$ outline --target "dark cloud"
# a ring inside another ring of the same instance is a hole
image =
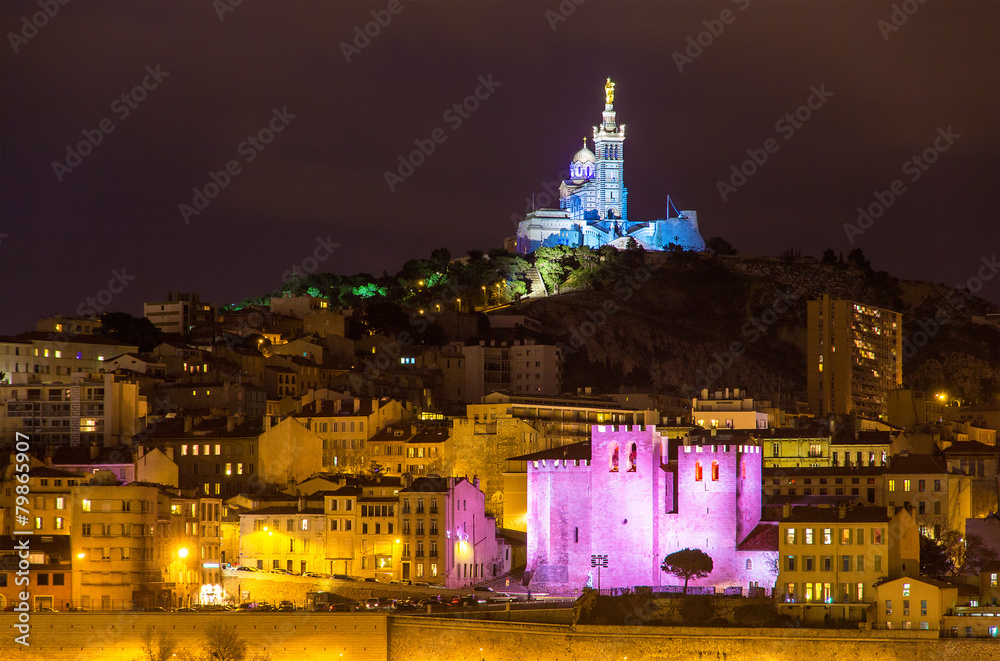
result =
[[[395,272],[406,259],[445,245],[455,253],[498,245],[513,229],[510,218],[559,173],[600,116],[602,83],[609,74],[617,80],[619,120],[630,125],[626,152],[630,215],[636,219],[661,217],[668,192],[681,207],[697,209],[704,236],[722,235],[746,253],[775,254],[792,245],[809,254],[862,247],[875,267],[905,277],[956,284],[975,272],[981,257],[998,252],[998,4],[973,2],[927,3],[885,40],[876,22],[890,17],[892,5],[873,2],[758,2],[742,3],[585,2],[553,31],[545,14],[559,2],[404,2],[403,9],[348,65],[341,47],[385,2],[244,2],[220,21],[210,2],[92,2],[74,0],[15,53],[6,34],[2,62],[2,256],[0,292],[3,332],[26,330],[39,315],[72,312],[123,267],[137,277],[111,305],[139,315],[142,301],[160,299],[167,290],[194,290],[219,304],[268,290],[326,234],[342,246],[324,266],[335,272]],[[900,177],[904,161],[932,144],[938,128],[950,127],[961,136],[852,247],[841,226]],[[781,149],[724,203],[715,183],[769,137],[777,137]],[[231,159],[241,160],[242,170],[202,213],[185,226],[177,209]],[[440,126],[448,139],[392,194],[383,173]],[[50,164],[108,116],[116,128],[59,184]],[[824,85],[835,94],[787,141],[776,131],[774,122],[806,101],[811,87]],[[459,128],[451,128],[441,115],[490,74],[502,84]],[[726,8],[736,17],[680,74],[672,57]],[[296,116],[250,164],[238,153],[241,142],[266,126],[275,107]],[[110,106],[143,79],[147,65],[170,73],[124,120]],[[3,2],[1,16],[8,32],[37,10],[37,3]],[[1000,284],[984,294],[997,301]]]

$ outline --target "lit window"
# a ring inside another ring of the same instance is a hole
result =
[[[61,358],[61,350],[56,350],[55,353],[55,358]]]
[[[719,481],[719,468],[718,461],[713,461],[711,466],[712,470],[712,481]]]
[[[215,444],[214,449],[214,454],[217,456],[221,454],[221,445],[219,444]]]
[[[238,476],[243,474],[243,464],[241,463],[237,463],[237,472]]]
[[[225,474],[228,475],[232,475],[232,464],[230,463],[226,463],[225,468]]]
[[[185,457],[188,453],[188,445],[184,443],[181,447],[181,455]]]
[[[872,528],[872,541],[873,545],[882,545],[882,528]]]
[[[811,545],[814,543],[813,534],[813,529],[809,528],[805,529],[804,528],[805,538],[804,544]]]
[[[786,544],[793,545],[797,542],[795,541],[796,533],[795,528],[788,528],[786,532]]]
[[[308,531],[309,527],[308,526],[308,519],[304,518],[302,519],[301,520],[301,525],[300,529],[303,531]]]
[[[890,492],[894,492],[895,490],[895,480],[891,479],[888,482],[888,491]]]
[[[92,501],[89,499],[83,499],[81,504],[82,508],[82,511],[87,512],[92,512]]]
[[[911,482],[909,479],[905,479],[907,480],[904,480],[904,488],[903,490],[908,493],[911,489]]]
[[[699,482],[703,480],[703,473],[701,461],[696,461],[695,468],[695,480]]]

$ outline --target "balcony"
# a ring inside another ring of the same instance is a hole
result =
[[[429,510],[429,514],[434,515],[438,514],[438,509],[436,506],[432,506]]]

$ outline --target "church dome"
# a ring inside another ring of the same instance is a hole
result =
[[[575,154],[571,163],[596,163],[596,157],[594,153],[586,147],[584,147]]]

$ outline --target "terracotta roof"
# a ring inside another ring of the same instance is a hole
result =
[[[779,527],[776,523],[764,522],[759,523],[741,543],[737,545],[736,551],[777,551],[779,540]]]
[[[990,446],[977,441],[959,441],[952,444],[942,452],[946,455],[953,454],[973,454],[996,455],[1000,452],[1000,448],[994,446]]]
[[[256,509],[240,513],[241,516],[252,515],[289,515],[293,514],[312,515],[321,515],[325,512],[322,507],[307,507],[300,510],[297,505],[293,506],[270,505],[266,507]]]
[[[400,493],[414,493],[427,492],[444,493],[450,491],[448,480],[454,479],[454,485],[457,486],[466,478],[454,478],[441,477],[437,478],[423,477],[415,478],[410,487],[400,490]]]
[[[885,472],[888,475],[911,474],[944,474],[948,472],[947,466],[943,458],[937,456],[921,454],[912,454],[910,455],[893,455]]]
[[[826,508],[820,507],[799,506],[793,507],[790,515],[782,519],[781,523],[831,523],[842,522],[846,523],[867,522],[887,522],[891,519],[885,507],[871,506],[854,507],[846,510],[845,516],[841,519],[839,508],[833,507]]]
[[[509,461],[530,461],[546,459],[591,460],[591,443],[587,441],[562,446],[515,457],[508,458]]]

